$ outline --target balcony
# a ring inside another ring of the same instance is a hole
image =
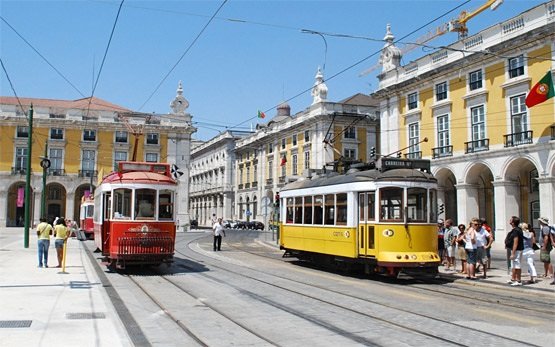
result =
[[[422,159],[422,152],[420,151],[416,151],[418,152],[410,152],[406,154],[405,153],[405,158],[408,159]]]
[[[257,181],[253,181],[255,182],[252,182],[252,188],[257,188]]]
[[[489,149],[489,139],[481,139],[479,140],[465,142],[465,154],[472,153],[474,153],[484,151],[488,151]]]
[[[285,182],[285,177],[287,176],[280,176],[279,179],[278,183],[280,184],[284,184]]]
[[[86,178],[96,177],[97,175],[97,171],[95,170],[79,170],[78,175],[78,177],[88,177]]]
[[[11,170],[11,175],[25,175],[27,170],[25,169],[27,168],[17,167],[12,167]]]
[[[272,178],[268,178],[267,180],[266,178],[266,185],[271,185],[273,184],[273,180]]]
[[[251,185],[250,183],[245,183],[245,189],[249,189]]]
[[[48,175],[51,176],[66,176],[65,169],[57,169],[49,168],[47,172]]]
[[[454,146],[450,145],[448,146],[447,146],[432,148],[433,154],[432,158],[434,159],[453,156],[453,147]]]
[[[238,185],[238,189],[241,189],[239,190],[243,189],[244,185],[242,183]]]
[[[553,125],[550,127],[551,131],[551,135],[550,139],[553,140],[555,140],[555,125]]]
[[[533,139],[533,131],[529,131],[521,132],[504,135],[503,135],[505,140],[504,143],[504,147],[514,147],[520,145],[527,144],[531,144]]]

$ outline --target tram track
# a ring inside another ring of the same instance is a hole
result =
[[[222,266],[212,262],[210,265],[212,266],[261,283],[292,293],[329,305],[357,314],[369,319],[377,320],[383,323],[407,330],[445,343],[457,345],[467,345],[454,342],[449,334],[443,334],[447,330],[437,326],[437,323],[456,329],[462,328],[472,333],[474,339],[478,336],[482,335],[485,340],[494,338],[497,342],[504,341],[508,343],[521,344],[525,343],[532,346],[528,341],[524,341],[496,334],[483,330],[470,327],[443,319],[428,316],[414,311],[377,301],[364,298],[355,297],[344,293],[310,283],[305,283],[281,275],[271,274],[251,268],[248,269],[259,274],[258,276],[247,275],[244,271],[237,271],[226,266]],[[368,314],[355,309],[350,308],[333,301],[323,299],[299,290],[293,290],[291,286],[283,285],[277,285],[274,280],[263,280],[260,275],[270,276],[281,280],[293,282],[296,285],[303,285],[312,288],[316,288],[322,291],[363,302],[366,304],[376,305],[382,309],[374,311],[379,312],[385,308],[403,314],[409,314],[420,319],[431,320],[435,323],[433,331],[423,331],[422,326],[417,324],[417,328],[413,328],[406,325],[406,322],[397,322],[386,318]],[[202,259],[192,257],[179,251],[178,253],[194,261],[201,261]],[[242,249],[235,248],[242,251],[260,256],[260,255],[252,252],[248,252]],[[188,243],[189,249],[191,243],[198,241],[194,240]]]
[[[480,286],[460,284],[455,284],[451,281],[442,278],[440,279],[429,279],[425,281],[418,279],[411,279],[416,283],[422,284],[411,284],[410,287],[403,287],[415,291],[419,290],[441,295],[447,297],[455,297],[459,299],[466,299],[472,302],[478,302],[502,306],[522,310],[527,314],[534,312],[551,315],[555,309],[555,303],[547,304],[550,306],[545,309],[545,302],[533,299],[536,294],[519,292],[516,296],[514,290],[509,291],[510,295],[501,295],[498,290],[508,291],[500,285],[492,284],[498,288],[495,296],[484,290],[484,286]],[[248,250],[248,247],[239,247],[229,244],[230,247],[258,257],[262,257],[267,259],[276,260],[276,258],[267,255],[262,252],[255,252]],[[392,280],[385,279],[385,283],[380,280],[371,282],[381,286],[387,286],[393,284]],[[436,284],[443,284],[442,291],[424,286],[431,283]],[[526,301],[523,300],[523,296],[526,296]]]

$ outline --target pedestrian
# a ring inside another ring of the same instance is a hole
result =
[[[445,259],[445,249],[444,236],[445,232],[444,223],[443,219],[440,219],[437,221],[438,225],[437,233],[438,237],[438,255],[440,259],[442,264],[440,265],[445,265],[446,260]]]
[[[447,270],[453,269],[451,270],[456,271],[455,257],[456,245],[456,239],[458,235],[458,229],[453,226],[454,223],[452,219],[447,219],[445,222],[445,231],[444,238],[445,248],[447,252],[447,258],[448,266]]]
[[[477,256],[476,236],[477,230],[479,226],[479,220],[473,217],[470,223],[470,227],[465,230],[464,238],[465,242],[465,250],[467,254],[467,279],[476,280],[475,271]]]
[[[41,216],[40,221],[37,227],[38,245],[38,258],[39,262],[38,267],[40,268],[44,265],[45,268],[48,268],[48,253],[50,242],[50,236],[52,233],[52,226],[46,222],[46,218]]]
[[[483,227],[490,235],[492,239],[492,243],[495,241],[495,237],[492,229],[488,224],[486,218],[480,218],[480,221],[482,225],[482,229]],[[487,257],[488,260],[487,265],[487,269],[490,269],[491,267],[491,245],[490,247],[486,249]]]
[[[544,217],[538,218],[540,226],[539,236],[541,237],[542,241],[542,245],[540,251],[540,261],[543,261],[545,274],[542,276],[549,279],[553,274],[553,267],[551,263],[550,254],[552,248],[552,242],[550,234],[549,220]]]
[[[524,239],[522,231],[519,226],[520,222],[520,218],[516,216],[511,216],[509,223],[512,228],[508,236],[508,244],[505,246],[511,249],[511,279],[508,283],[512,286],[522,286],[521,277],[521,266],[522,252],[524,248]]]
[[[457,228],[458,230],[458,234],[456,239],[457,249],[457,254],[459,259],[461,263],[461,269],[460,273],[462,274],[466,274],[466,257],[467,259],[465,248],[465,243],[464,238],[466,227],[464,224],[459,224]]]
[[[217,219],[215,212],[212,216],[211,220],[212,224],[213,227],[218,221],[218,217]]]
[[[216,222],[213,226],[214,233],[213,250],[216,251],[221,251],[222,235],[225,237],[225,231],[224,227],[222,223],[222,218],[218,218]]]
[[[487,250],[489,250],[493,241],[493,239],[491,235],[486,229],[482,227],[480,220],[477,220],[478,224],[478,228],[476,232],[477,259],[478,264],[481,264],[483,269],[483,279],[487,278],[488,259],[487,254]]]
[[[57,252],[58,264],[58,268],[62,267],[63,257],[63,249],[66,243],[69,236],[69,231],[67,227],[66,228],[66,223],[63,217],[59,218],[55,227],[54,226],[55,242],[55,247]]]
[[[536,241],[535,234],[533,230],[529,226],[527,223],[522,223],[518,226],[522,229],[524,240],[523,238],[524,244],[523,256],[526,261],[528,268],[528,272],[530,275],[530,280],[526,283],[531,284],[535,283],[535,279],[537,276],[537,272],[534,263],[534,249],[533,247]]]

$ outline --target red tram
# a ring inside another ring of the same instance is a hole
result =
[[[128,265],[144,264],[149,265],[156,265],[173,262],[175,239],[175,225],[174,202],[176,197],[177,183],[171,176],[169,163],[118,162],[118,171],[111,173],[103,178],[102,183],[95,189],[94,228],[95,245],[101,250],[110,269],[123,269]]]
[[[80,208],[80,217],[79,222],[80,230],[82,230],[87,238],[94,238],[94,224],[93,220],[94,210],[94,200],[90,198],[83,198]]]

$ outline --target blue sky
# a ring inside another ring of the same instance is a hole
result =
[[[367,76],[359,77],[361,72],[376,64],[383,42],[330,36],[303,33],[301,29],[378,39],[383,39],[387,22],[391,24],[392,32],[398,39],[465,2],[461,0],[367,1],[227,1],[192,46],[193,42],[224,1],[148,1],[126,0],[122,7],[107,56],[93,95],[132,110],[144,112],[168,113],[179,81],[183,81],[184,95],[190,103],[189,111],[198,130],[194,138],[208,140],[222,131],[241,123],[243,131],[256,122],[257,110],[265,111],[268,119],[275,115],[275,107],[285,100],[290,104],[292,113],[300,112],[311,104],[310,90],[318,66],[325,67],[325,78],[338,75],[327,81],[329,101],[339,101],[357,93],[370,93],[377,88],[376,70]],[[71,100],[90,96],[121,1],[19,1],[0,0],[0,34],[1,38],[0,55],[18,96],[27,97]],[[468,22],[470,35],[544,2],[528,0],[507,0],[494,11],[486,10]],[[463,10],[474,10],[486,1],[473,0],[403,40],[410,42],[454,18]],[[4,71],[0,71],[0,96],[14,96]],[[457,33],[448,33],[428,44],[436,47],[457,41]],[[430,51],[416,49],[403,57],[403,65]],[[21,38],[25,39],[76,88],[70,85],[31,48]],[[354,64],[368,57],[366,61],[349,69]],[[6,23],[19,32],[20,38]]]

